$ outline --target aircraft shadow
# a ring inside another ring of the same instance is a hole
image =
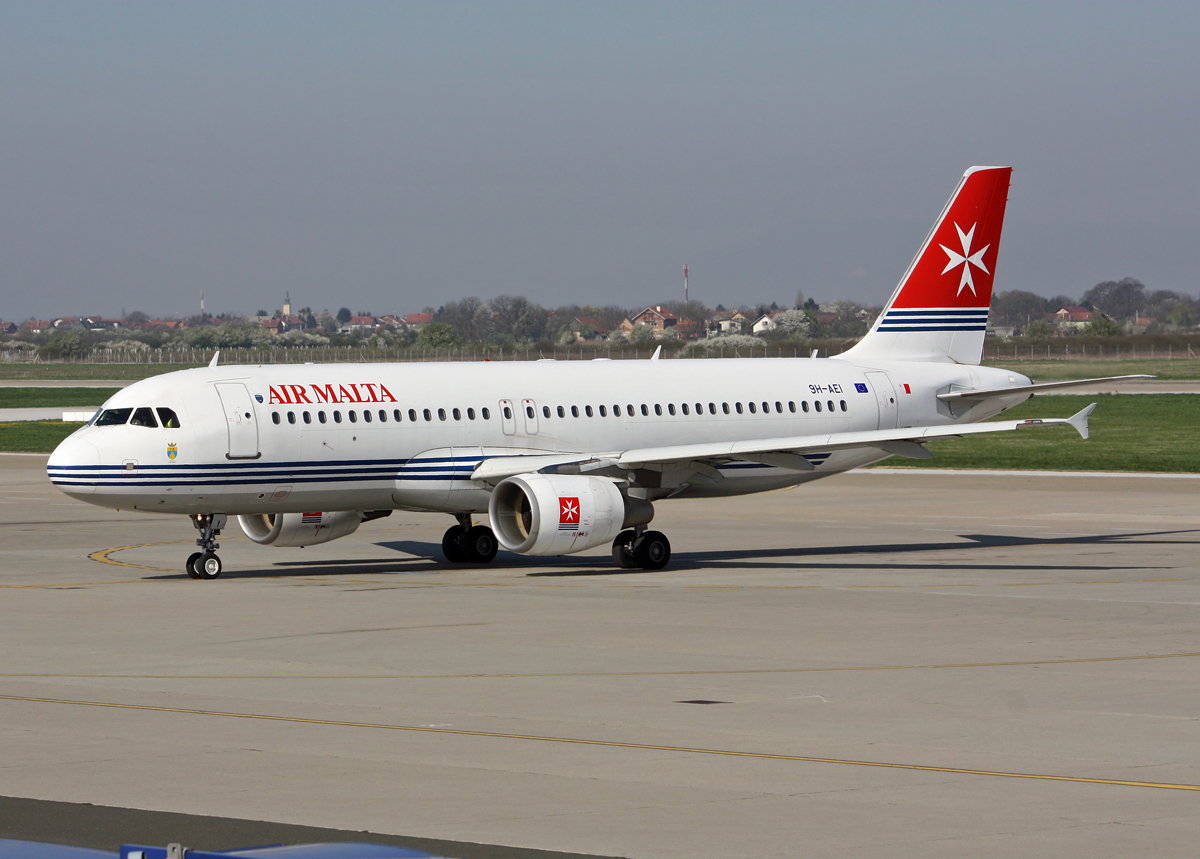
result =
[[[1139,545],[1159,545],[1190,544],[1199,530],[1132,532],[1061,537],[1027,537],[997,534],[964,534],[961,541],[790,547],[673,553],[670,571],[728,568],[823,570],[945,571],[949,563],[907,563],[871,559],[879,557],[934,552],[981,552],[995,549],[1060,545],[1077,546],[1121,545],[1136,540]],[[378,547],[408,556],[345,560],[287,560],[275,562],[268,568],[227,570],[223,578],[282,578],[318,575],[325,576],[381,575],[414,576],[431,575],[453,569],[468,571],[478,567],[465,563],[449,567],[441,558],[441,544],[415,541],[376,542]],[[508,569],[532,568],[526,575],[531,578],[598,577],[640,577],[656,575],[657,571],[616,568],[606,558],[570,556],[551,558],[520,556],[504,552],[501,562]],[[963,570],[1100,572],[1122,570],[1159,570],[1171,568],[1149,565],[1060,564],[1056,565],[991,562],[981,558],[953,564],[953,568]],[[149,580],[184,578],[181,573],[145,577]],[[844,557],[845,561],[820,561],[815,559]],[[863,560],[849,560],[856,555]]]

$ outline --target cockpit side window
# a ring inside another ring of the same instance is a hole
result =
[[[172,409],[164,407],[158,407],[157,411],[160,422],[164,428],[173,429],[180,427],[180,423],[176,414]]]
[[[130,421],[130,425],[153,428],[157,428],[158,424],[154,415],[153,409],[146,407],[136,409]]]
[[[98,426],[124,425],[127,422],[133,410],[132,408],[105,409],[93,425]]]

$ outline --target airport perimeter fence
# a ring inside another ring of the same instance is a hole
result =
[[[587,344],[569,347],[513,347],[466,346],[444,349],[346,347],[322,346],[315,347],[287,346],[263,348],[221,347],[219,363],[249,365],[299,363],[449,362],[570,360],[646,360],[653,356],[658,344],[640,345]],[[1042,344],[989,340],[984,347],[985,361],[1032,360],[1196,359],[1200,357],[1190,343],[1085,343],[1065,341]],[[207,365],[216,349],[162,347],[138,350],[96,349],[69,355],[44,356],[32,351],[1,352],[5,363],[155,365]],[[682,347],[674,343],[663,349],[662,359],[693,360],[709,358],[834,357],[853,345],[853,341],[813,341],[806,347],[794,345],[756,347],[688,344]]]

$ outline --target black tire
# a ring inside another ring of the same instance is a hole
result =
[[[446,560],[452,563],[460,563],[467,560],[467,552],[464,544],[465,530],[459,524],[449,528],[445,533],[442,539],[442,550]]]
[[[462,542],[465,548],[467,560],[473,563],[483,564],[490,563],[496,556],[498,549],[498,542],[491,528],[483,525],[477,525],[467,530]]]
[[[195,564],[195,568],[201,579],[215,579],[219,577],[223,569],[223,565],[218,556],[210,552],[205,552]]]
[[[199,572],[197,572],[196,565],[202,556],[202,552],[196,552],[189,556],[185,565],[185,569],[189,577],[196,579],[202,578]]]
[[[636,536],[636,532],[631,529],[621,532],[614,540],[612,546],[612,555],[614,563],[621,569],[632,569],[637,568],[639,564],[630,547]]]
[[[669,541],[663,533],[655,531],[646,531],[634,547],[634,557],[641,568],[649,570],[659,570],[665,568],[670,559],[671,553]]]

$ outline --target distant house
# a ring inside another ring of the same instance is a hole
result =
[[[707,331],[705,323],[695,320],[679,320],[674,328],[679,337],[686,340],[697,339]]]
[[[753,334],[763,334],[774,330],[778,327],[774,319],[774,313],[769,313],[761,316],[751,325],[751,330]]]
[[[379,326],[379,322],[375,316],[352,316],[350,320],[338,330],[343,333],[375,331]]]
[[[576,342],[604,340],[606,333],[593,317],[574,317],[568,327],[575,334]]]
[[[298,330],[303,329],[304,325],[303,320],[296,317],[286,315],[278,318],[271,318],[259,317],[261,326],[275,334],[282,334],[292,330]]]
[[[124,319],[106,318],[95,316],[88,316],[81,319],[81,324],[90,330],[114,330],[123,327],[124,323]]]
[[[18,328],[16,324],[12,322],[8,322],[0,321],[0,334],[13,334],[17,332]]]
[[[1069,332],[1073,333],[1081,329],[1094,318],[1094,313],[1083,306],[1064,306],[1053,315],[1053,325],[1061,332]]]
[[[406,325],[420,328],[433,322],[434,318],[434,313],[409,313],[403,320]]]
[[[26,329],[33,334],[40,334],[53,328],[54,320],[29,320],[22,325],[22,329]]]
[[[669,310],[661,306],[653,306],[645,309],[626,321],[631,322],[630,331],[634,325],[641,324],[649,325],[654,330],[655,337],[660,337],[669,329],[674,327],[679,321],[677,316]]]
[[[722,311],[714,315],[714,320],[719,333],[723,335],[736,334],[740,334],[744,332],[747,321],[745,314],[740,311]]]

